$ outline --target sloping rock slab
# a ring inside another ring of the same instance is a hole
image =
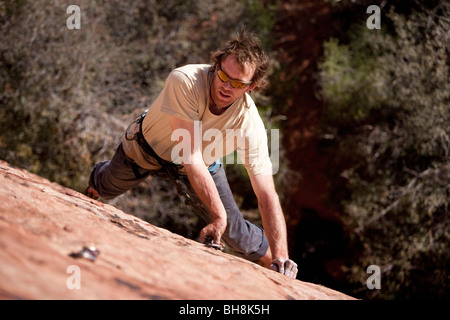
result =
[[[319,285],[293,280],[240,258],[205,247],[198,243],[157,227],[108,205],[88,198],[81,194],[0,161],[0,299],[216,299],[223,300],[262,299],[266,300],[291,299],[354,299],[346,295]],[[85,246],[94,246],[101,252],[95,261],[83,258],[74,258],[73,254],[78,252]]]

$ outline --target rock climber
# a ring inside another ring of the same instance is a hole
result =
[[[129,126],[112,160],[101,162],[95,165],[91,173],[86,194],[92,197],[101,197],[107,200],[116,197],[134,187],[152,174],[164,175],[173,182],[189,202],[195,206],[207,225],[201,231],[201,238],[204,243],[210,242],[214,247],[223,247],[222,239],[238,255],[292,278],[297,278],[297,264],[289,259],[286,223],[272,175],[272,163],[269,156],[266,131],[256,106],[250,95],[251,91],[264,89],[268,82],[267,77],[269,59],[257,37],[243,27],[223,48],[211,53],[211,64],[192,64],[177,68],[170,73],[160,94],[150,107]],[[236,150],[249,175],[252,187],[256,195],[264,229],[244,219],[233,197],[220,159]]]

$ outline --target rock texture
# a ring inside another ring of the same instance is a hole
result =
[[[11,167],[7,163],[0,161],[0,299],[224,299],[353,299],[348,296],[321,286],[290,279],[245,260],[211,249],[127,214],[109,205],[90,199],[75,191],[65,188],[22,170]],[[94,246],[101,252],[95,261],[71,257],[71,253],[80,251],[85,246]]]

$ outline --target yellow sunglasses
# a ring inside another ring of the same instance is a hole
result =
[[[241,89],[244,88],[252,83],[250,80],[250,82],[246,82],[238,80],[234,80],[229,77],[221,68],[219,65],[217,73],[219,78],[222,82],[230,82],[230,84],[233,88],[237,89]]]

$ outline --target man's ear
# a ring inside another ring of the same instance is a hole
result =
[[[256,85],[255,84],[251,84],[247,90],[247,94],[248,92],[250,94],[256,87]]]

